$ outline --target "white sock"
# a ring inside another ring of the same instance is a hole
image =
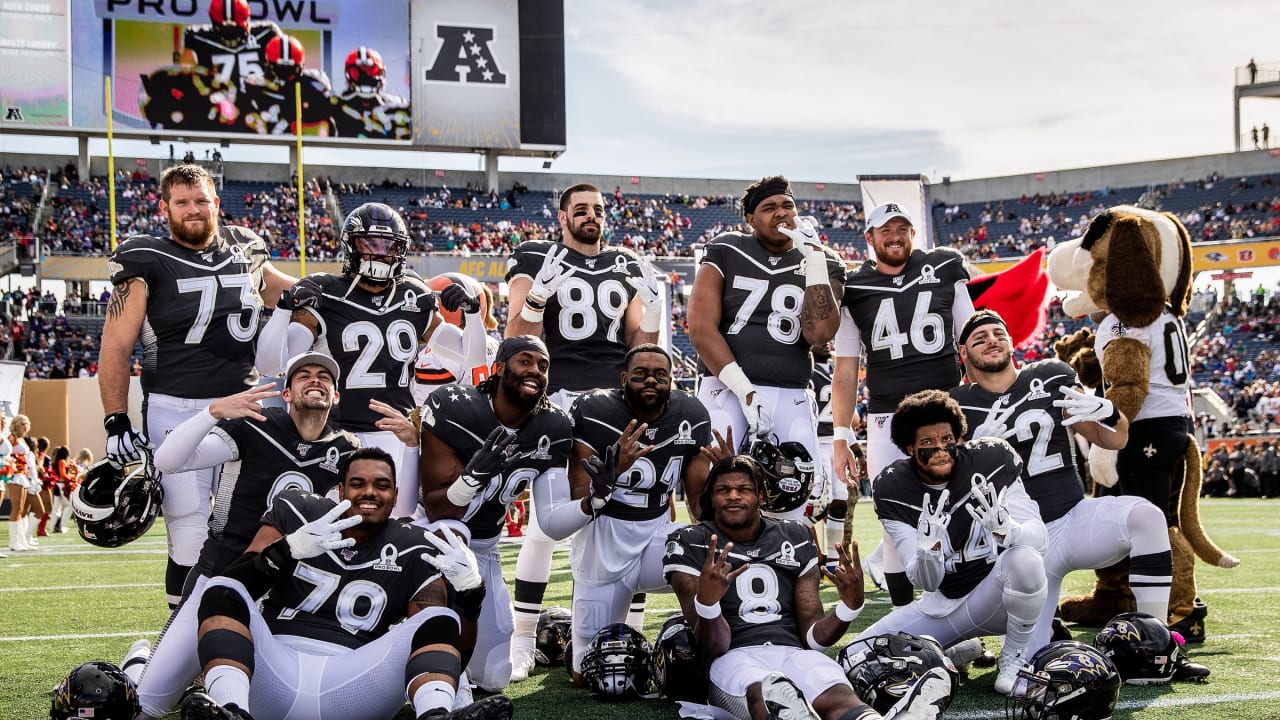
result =
[[[826,556],[826,560],[833,560],[838,558],[838,554],[836,549],[843,541],[845,520],[834,520],[828,517],[825,522]]]
[[[411,702],[416,716],[421,716],[428,711],[440,708],[450,711],[454,708],[455,689],[449,683],[437,680],[426,682],[414,692]]]
[[[234,703],[241,708],[247,709],[250,685],[250,678],[245,672],[235,666],[227,665],[217,665],[205,672],[205,686],[210,697],[222,707]]]

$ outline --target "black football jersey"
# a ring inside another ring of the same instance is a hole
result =
[[[972,496],[972,477],[982,475],[999,490],[1021,481],[1021,460],[1005,442],[982,440],[960,446],[956,463],[948,485],[949,495],[946,511],[950,518],[947,541],[943,549],[945,572],[939,590],[945,597],[954,599],[966,596],[986,577],[998,556],[998,546],[993,536],[974,521],[964,505],[972,505],[976,511],[979,506]],[[894,462],[879,474],[873,484],[873,504],[880,520],[902,522],[914,528],[918,526],[923,496],[928,492],[931,506],[937,503],[943,487],[932,488],[920,480],[912,467],[913,459],[905,458]]]
[[[833,368],[830,363],[823,363],[815,362],[811,380],[811,388],[816,398],[818,410],[818,436],[823,437],[833,437],[833,413],[831,404]]]
[[[562,282],[555,295],[548,300],[544,318],[544,334],[551,360],[548,393],[553,394],[562,389],[581,391],[615,386],[624,369],[624,356],[628,349],[624,320],[626,310],[637,291],[626,280],[631,277],[642,277],[640,262],[632,252],[622,248],[606,246],[596,256],[586,256],[570,247],[562,262],[577,269],[573,275]],[[541,267],[547,252],[567,246],[552,241],[532,241],[519,244],[508,259],[507,282],[521,276],[533,279]]]
[[[353,91],[332,98],[332,117],[338,137],[363,137],[385,139],[410,139],[412,114],[410,103],[404,99],[390,94],[380,93],[374,96],[361,95]]]
[[[812,570],[818,562],[818,553],[811,528],[802,522],[765,518],[761,533],[754,541],[734,542],[729,558],[730,567],[736,569],[747,563],[751,565],[729,587],[719,604],[731,631],[730,649],[768,644],[804,648],[795,612],[795,587],[799,577]],[[726,541],[711,521],[678,529],[669,536],[664,557],[664,573],[668,583],[675,572],[689,573],[695,577],[701,574],[712,533],[719,536],[716,553],[723,551]]]
[[[139,338],[143,348],[141,384],[144,391],[186,398],[217,398],[240,392],[257,383],[258,375],[254,367],[254,345],[262,309],[263,267],[269,258],[265,241],[253,232],[239,227],[221,226],[212,243],[203,250],[192,250],[168,239],[142,235],[130,237],[118,246],[107,267],[113,285],[137,277],[146,283],[147,313]]]
[[[1023,478],[1026,491],[1039,505],[1043,521],[1047,523],[1064,516],[1083,498],[1084,489],[1077,464],[1076,449],[1072,431],[1063,424],[1062,409],[1053,406],[1054,401],[1061,398],[1060,387],[1075,385],[1077,375],[1070,366],[1058,360],[1048,359],[1022,367],[1014,384],[1003,393],[987,392],[975,384],[963,385],[949,392],[963,408],[970,431],[985,421],[993,407],[1008,415],[1003,424],[1017,433],[1005,438],[1023,460]]]
[[[862,359],[869,391],[869,413],[892,413],[903,396],[926,389],[949,389],[958,385],[961,377],[952,318],[955,285],[968,279],[963,256],[951,247],[914,251],[899,275],[887,275],[879,272],[874,261],[865,262],[848,278],[842,303],[858,329],[864,348]]]
[[[262,614],[273,634],[301,636],[355,649],[385,634],[390,627],[405,618],[410,601],[423,587],[440,577],[439,570],[421,558],[423,554],[438,555],[437,549],[423,536],[426,531],[391,519],[376,537],[352,547],[335,550],[298,562],[291,575],[278,579],[262,600]],[[286,535],[319,518],[335,506],[334,501],[298,490],[288,490],[280,494],[262,519]]]
[[[501,531],[508,507],[546,470],[553,467],[566,467],[571,452],[572,430],[568,414],[550,403],[544,403],[518,432],[517,451],[521,460],[515,468],[493,478],[482,492],[483,502],[464,518],[474,540],[495,538]],[[488,435],[500,424],[493,411],[491,398],[473,386],[447,385],[436,389],[429,396],[420,413],[422,425],[455,451],[464,463],[481,447]]]
[[[207,68],[218,82],[243,90],[246,78],[252,76],[262,77],[264,71],[266,46],[273,38],[282,34],[275,22],[251,22],[246,40],[230,44],[220,31],[209,24],[190,26],[185,30],[183,43],[185,48],[194,54],[197,65]]]
[[[245,88],[241,102],[244,113],[243,119],[249,130],[263,134],[279,135],[296,133],[297,106],[294,82],[277,83],[261,76],[245,80]],[[303,71],[297,82],[301,89],[303,126],[323,125],[330,126],[332,122],[329,79],[323,72],[308,68]]]
[[[320,326],[320,339],[341,370],[338,383],[341,401],[331,412],[331,417],[343,428],[357,432],[376,432],[375,423],[384,417],[368,408],[369,399],[377,399],[407,413],[415,405],[411,388],[420,341],[437,308],[437,296],[416,274],[406,273],[394,286],[393,291],[375,294],[352,284],[352,279],[345,275],[318,274],[309,276],[323,289],[323,299],[317,313]]]
[[[719,329],[746,375],[755,384],[788,388],[806,388],[810,382],[813,361],[809,346],[803,337],[800,316],[805,293],[804,252],[797,247],[780,254],[768,252],[753,235],[730,232],[718,236],[707,244],[701,263],[716,268],[723,278],[724,284]],[[827,250],[828,273],[831,279],[843,283],[845,278],[844,265],[834,253]],[[709,374],[705,366],[700,363],[700,373]]]
[[[209,521],[209,534],[200,554],[198,565],[203,574],[210,576],[220,573],[249,547],[261,524],[262,516],[277,495],[288,488],[323,495],[339,482],[339,462],[360,445],[355,436],[330,424],[316,441],[306,441],[299,434],[295,424],[285,408],[270,407],[264,409],[265,422],[244,418],[221,420],[212,432],[222,438],[233,451],[233,459],[221,466],[213,508]]]
[[[638,459],[629,470],[618,478],[618,485],[601,512],[606,516],[637,520],[647,520],[667,514],[671,492],[682,482],[684,466],[697,459],[701,448],[711,443],[709,414],[702,403],[685,391],[673,389],[662,417],[647,429],[641,443],[655,447],[649,454]],[[607,447],[617,442],[627,424],[634,418],[621,389],[594,391],[578,397],[571,408],[575,440],[585,444],[597,455],[603,458]]]

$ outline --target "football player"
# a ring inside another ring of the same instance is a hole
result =
[[[344,402],[333,412],[338,425],[357,434],[363,446],[381,447],[396,459],[399,488],[397,516],[410,516],[417,511],[417,452],[378,424],[386,418],[373,404],[378,401],[406,414],[415,406],[410,385],[419,348],[441,324],[436,295],[417,274],[405,269],[409,240],[406,224],[396,211],[382,203],[367,203],[354,209],[346,218],[340,235],[345,257],[342,275],[315,274],[301,280],[290,290],[264,330],[256,361],[265,374],[278,374],[286,359],[319,344],[336,360],[341,371],[339,390]]]
[[[168,219],[170,237],[132,236],[119,245],[107,265],[114,288],[107,309],[100,350],[98,382],[105,415],[108,458],[120,466],[139,460],[149,437],[159,438],[221,397],[255,386],[259,377],[253,366],[253,346],[263,305],[272,306],[295,279],[277,271],[270,263],[265,241],[250,230],[218,224],[220,203],[212,177],[199,165],[185,164],[169,168],[161,175],[159,209]],[[178,603],[187,573],[194,564],[207,535],[214,471],[163,474],[165,526],[169,542],[169,562],[164,581],[170,606]],[[127,413],[132,351],[140,340],[143,348],[142,380],[145,433],[133,427]]]
[[[860,422],[855,410],[859,393],[859,372],[864,354],[869,398],[866,457],[867,473],[873,480],[891,462],[904,458],[889,436],[893,410],[906,395],[925,389],[950,389],[960,383],[959,363],[954,339],[957,330],[974,311],[965,283],[969,280],[963,256],[953,248],[914,249],[915,229],[910,215],[895,203],[878,206],[868,214],[865,238],[876,259],[865,262],[848,278],[835,347],[836,363],[832,396],[834,473],[838,481],[854,475],[853,425]],[[901,562],[893,556],[891,544],[883,544],[868,558],[878,585],[881,565],[895,607],[912,600],[912,589],[902,577]]]
[[[837,481],[833,471],[833,453],[834,431],[831,406],[833,366],[831,343],[812,347],[814,359],[814,368],[810,383],[817,405],[819,461],[815,472],[815,489],[821,481],[828,489],[829,497],[823,518],[826,543],[823,570],[825,576],[830,577],[839,561],[836,547],[845,540],[845,519],[848,513],[849,485],[842,481]],[[810,502],[810,512],[817,514],[823,510],[819,504]],[[861,451],[855,444],[853,450],[860,455]],[[811,515],[810,520],[816,523],[815,515]]]
[[[969,382],[950,391],[963,410],[970,427],[969,437],[997,436],[1009,442],[1024,462],[1023,482],[1029,495],[1037,502],[1048,537],[1044,563],[1048,582],[1047,599],[1026,650],[1028,658],[1049,642],[1063,576],[1074,570],[1107,567],[1126,558],[1130,560],[1130,581],[1139,611],[1160,618],[1167,618],[1173,559],[1162,511],[1147,500],[1132,496],[1084,497],[1084,485],[1079,473],[1074,433],[1105,449],[1118,450],[1128,442],[1128,420],[1104,397],[1076,391],[1076,372],[1063,361],[1047,359],[1020,368],[1014,367],[1008,328],[998,313],[980,309],[965,323],[958,339]],[[1189,678],[1196,670],[1194,663],[1184,662],[1177,675]]]
[[[274,22],[251,22],[249,0],[211,0],[209,8],[210,24],[188,27],[184,34],[180,64],[200,66],[212,73],[212,82],[243,91],[248,77],[262,77],[265,60],[265,50],[271,40],[283,34]]]
[[[628,348],[657,341],[661,324],[669,319],[654,270],[628,250],[606,245],[604,225],[606,214],[602,193],[593,185],[582,183],[570,186],[560,195],[558,217],[562,240],[520,243],[510,258],[506,278],[509,284],[506,336],[529,334],[544,337],[555,362],[547,390],[553,401],[567,412],[577,396],[592,389],[613,387],[623,368],[623,360]],[[534,667],[535,632],[550,571],[554,544],[541,529],[535,512],[531,517],[516,566],[515,603],[516,620],[513,681],[523,680]],[[642,628],[644,597],[636,597],[629,622]]]
[[[457,311],[441,310],[443,321],[419,353],[416,361],[414,382],[412,388],[415,404],[421,407],[432,390],[441,385],[455,383],[478,384],[491,375],[498,342],[486,332],[497,328],[498,323],[493,314],[491,291],[483,284],[467,276],[457,273],[447,273],[431,278],[427,285],[437,292],[443,292],[452,285],[460,285],[479,302],[465,304]]]
[[[1007,695],[1028,656],[1025,651],[1045,601],[1047,582],[1044,569],[1045,529],[1037,506],[1022,485],[1022,460],[1004,440],[984,438],[965,445],[966,418],[957,403],[942,390],[927,390],[907,396],[896,408],[891,425],[892,439],[907,458],[890,463],[873,482],[873,505],[911,583],[923,591],[919,599],[898,608],[862,632],[857,639],[902,631],[935,639],[944,647],[976,636],[1006,634],[995,685],[997,691]]]
[[[471,681],[488,691],[499,691],[510,682],[513,619],[510,595],[502,578],[498,542],[507,510],[528,488],[533,493],[534,511],[550,537],[561,540],[586,523],[580,511],[570,499],[567,466],[573,434],[568,416],[546,397],[549,357],[545,343],[534,335],[505,338],[498,349],[493,374],[478,386],[448,385],[434,390],[422,408],[421,485],[423,503],[430,521],[456,520],[464,524],[488,587],[475,650],[466,669]]]
[[[372,48],[362,46],[350,52],[345,62],[346,91],[332,99],[332,117],[338,136],[395,139],[408,139],[411,134],[411,107],[408,101],[400,97],[384,92],[387,70],[381,54]]]
[[[713,429],[747,441],[775,435],[778,443],[793,441],[802,444],[811,459],[819,457],[816,412],[807,390],[813,370],[812,346],[829,342],[839,326],[839,302],[844,289],[845,268],[838,255],[822,244],[815,227],[797,217],[796,202],[788,179],[774,175],[748,186],[740,202],[751,233],[726,232],[708,243],[695,279],[688,310],[690,339],[699,357],[701,376],[697,395],[710,412]],[[803,504],[783,516],[793,519],[804,517]]]
[[[174,429],[155,452],[155,464],[160,472],[182,472],[215,467],[221,467],[208,536],[183,595],[200,591],[212,576],[218,575],[249,547],[274,496],[289,487],[324,495],[337,483],[340,461],[359,446],[357,438],[328,422],[330,410],[337,401],[336,384],[339,370],[332,358],[319,353],[306,353],[293,358],[287,367],[285,389],[278,393],[272,383],[220,399]],[[195,644],[197,620],[195,604],[184,602],[165,628],[148,660],[138,688],[145,715],[158,718],[171,709],[199,672]],[[123,666],[132,678],[142,671],[135,659],[145,657],[145,645],[126,656]],[[263,401],[281,395],[288,407],[263,407]],[[404,434],[417,445],[413,426],[402,416]]]
[[[245,80],[240,103],[244,107],[243,122],[250,130],[259,134],[292,134],[296,132],[297,114],[296,86],[301,88],[302,124],[304,131],[321,136],[332,135],[332,122],[329,109],[331,92],[329,79],[321,70],[304,67],[305,50],[300,41],[289,35],[279,35],[269,41],[264,51],[265,73]]]
[[[607,625],[624,622],[633,593],[667,589],[660,561],[667,536],[677,526],[669,516],[670,498],[678,483],[683,486],[693,518],[699,515],[697,504],[709,466],[707,458],[719,450],[728,456],[731,448],[712,448],[710,424],[706,409],[690,393],[672,388],[671,357],[657,344],[643,344],[628,351],[620,388],[593,391],[577,398],[571,412],[575,439],[573,457],[569,469],[573,498],[580,501],[582,514],[589,520],[584,529],[574,535],[569,563],[573,574],[572,672],[575,683],[582,685],[582,660],[596,634]]]
[[[719,460],[711,469],[699,497],[702,522],[670,534],[663,567],[705,659],[709,661],[710,703],[741,719],[783,718],[837,720],[866,720],[882,717],[854,692],[841,667],[824,651],[837,642],[864,607],[863,580],[854,543],[849,556],[841,546],[834,579],[840,600],[827,615],[819,595],[819,556],[810,527],[803,523],[764,517],[761,513],[765,474],[750,457],[741,455]],[[950,691],[952,682],[939,667],[922,676],[886,716],[900,720],[934,717]]]
[[[339,503],[291,487],[276,497],[246,553],[195,597],[200,622],[198,648],[206,692],[195,692],[182,701],[183,719],[237,720],[305,715],[316,720],[381,719],[395,716],[408,697],[418,718],[510,719],[511,701],[498,695],[453,714],[463,626],[473,625],[484,587],[473,558],[460,538],[446,532],[444,538],[390,519],[397,491],[394,460],[382,450],[364,447],[345,458],[338,487]]]

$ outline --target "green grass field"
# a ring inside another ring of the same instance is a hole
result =
[[[167,616],[161,580],[165,563],[163,531],[159,526],[141,540],[118,550],[103,550],[84,544],[74,532],[42,539],[39,552],[11,554],[0,565],[0,720],[30,720],[47,717],[53,686],[73,666],[92,659],[118,662],[135,637],[156,636]],[[1191,647],[1192,657],[1212,668],[1211,682],[1146,688],[1124,687],[1116,718],[1176,718],[1180,720],[1280,720],[1280,530],[1280,500],[1204,500],[1201,513],[1212,538],[1244,563],[1233,571],[1199,565],[1200,593],[1210,606],[1207,643]],[[541,668],[528,680],[508,688],[520,720],[612,719],[623,720],[665,720],[678,717],[674,705],[664,700],[613,704],[593,702],[585,692],[571,687],[562,668]],[[992,691],[995,669],[976,670],[965,681],[946,718],[971,719],[1004,717],[1004,699]],[[569,606],[571,587],[566,551],[559,551],[546,603]],[[650,595],[646,634],[651,638],[676,605],[672,595]],[[868,505],[856,510],[857,540],[869,551],[880,533]],[[868,608],[854,629],[881,617],[888,609],[887,595],[875,591],[868,595]],[[1068,578],[1063,593],[1082,592],[1091,585],[1092,574],[1078,573]],[[504,543],[503,556],[509,580],[512,574],[518,545]],[[1076,628],[1077,639],[1090,641],[1096,629]],[[836,601],[833,589],[823,591],[828,604]]]

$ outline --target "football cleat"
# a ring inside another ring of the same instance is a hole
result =
[[[417,720],[510,720],[513,715],[513,708],[511,700],[504,695],[499,694],[488,697],[452,711],[441,708],[433,709],[418,716]]]
[[[528,678],[534,669],[535,663],[535,651],[533,648],[517,646],[513,643],[511,647],[511,662],[512,668],[510,682],[520,682]]]
[[[223,707],[217,703],[207,694],[203,692],[195,692],[186,696],[181,703],[180,714],[181,720],[253,720],[252,716],[233,702]]]
[[[761,680],[761,690],[767,712],[767,717],[771,720],[820,720],[818,715],[796,684],[780,672],[770,672]]]
[[[902,698],[883,716],[885,720],[936,720],[950,704],[954,689],[953,681],[944,668],[932,667],[916,681]]]
[[[1010,651],[1006,645],[1002,650],[998,660],[998,672],[994,685],[994,691],[1007,696],[1011,693],[1016,683],[1019,673],[1026,664],[1025,650]]]

